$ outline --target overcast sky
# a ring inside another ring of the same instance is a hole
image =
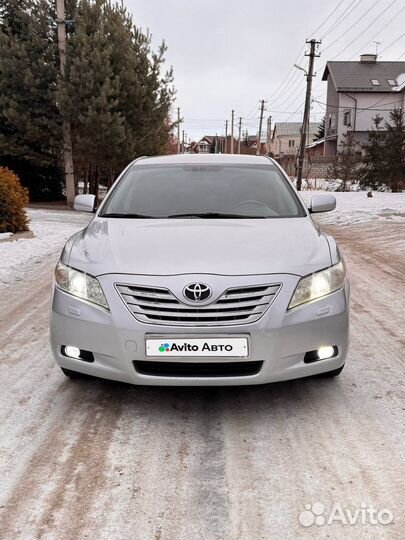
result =
[[[325,102],[326,83],[320,81],[327,60],[355,60],[362,53],[376,51],[374,41],[379,41],[380,60],[405,60],[405,0],[257,0],[253,3],[246,0],[201,0],[197,2],[182,0],[124,0],[138,27],[150,28],[155,46],[164,38],[168,46],[167,63],[173,65],[177,92],[175,107],[179,106],[184,120],[183,127],[189,138],[196,139],[205,134],[223,134],[225,119],[229,119],[234,108],[236,117],[243,116],[243,127],[253,134],[257,132],[259,99],[267,99],[266,116],[272,114],[273,121],[301,121],[305,96],[305,79],[303,73],[292,67],[295,61],[306,68],[308,60],[303,55],[306,38],[322,38],[321,57],[316,59],[313,97],[318,101]],[[311,121],[322,119],[324,106],[313,102]]]

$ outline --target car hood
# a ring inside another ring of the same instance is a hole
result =
[[[289,273],[299,275],[304,275],[331,265],[331,257],[327,239],[318,229],[310,217],[269,219],[128,219],[95,217],[85,230],[75,236],[64,258],[70,266],[83,270],[95,276],[103,274],[142,274],[155,275],[198,274],[206,273],[227,275],[274,274]]]

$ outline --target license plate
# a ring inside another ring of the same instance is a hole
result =
[[[164,338],[158,338],[146,339],[146,356],[151,356],[164,358],[169,357],[248,357],[248,342],[247,338],[174,338]]]

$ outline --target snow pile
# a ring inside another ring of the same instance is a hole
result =
[[[346,225],[353,224],[379,221],[392,222],[405,222],[405,193],[373,192],[373,197],[367,197],[367,192],[363,191],[357,192],[336,192],[332,194],[337,200],[336,211],[316,215],[316,219],[321,223],[336,224],[342,224]],[[317,194],[326,193],[321,191],[302,191],[301,195],[307,205],[313,195]]]
[[[5,232],[7,233],[0,233],[0,241],[2,240],[9,239],[12,235],[13,237],[13,233],[9,232]]]
[[[18,279],[18,276],[34,264],[39,262],[44,258],[48,256],[57,257],[67,239],[76,232],[86,226],[91,216],[71,211],[65,211],[34,209],[28,209],[27,213],[30,220],[30,228],[34,234],[34,238],[22,238],[13,242],[0,242],[0,288],[13,278]]]

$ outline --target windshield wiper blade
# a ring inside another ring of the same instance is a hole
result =
[[[137,219],[154,219],[157,217],[153,216],[146,215],[134,213],[104,213],[106,214],[101,214],[100,217],[113,218],[118,218]]]
[[[253,219],[262,219],[266,218],[266,216],[239,214],[225,213],[208,212],[204,213],[195,213],[173,214],[166,217],[169,218],[194,218],[192,217],[212,219],[219,218]]]

